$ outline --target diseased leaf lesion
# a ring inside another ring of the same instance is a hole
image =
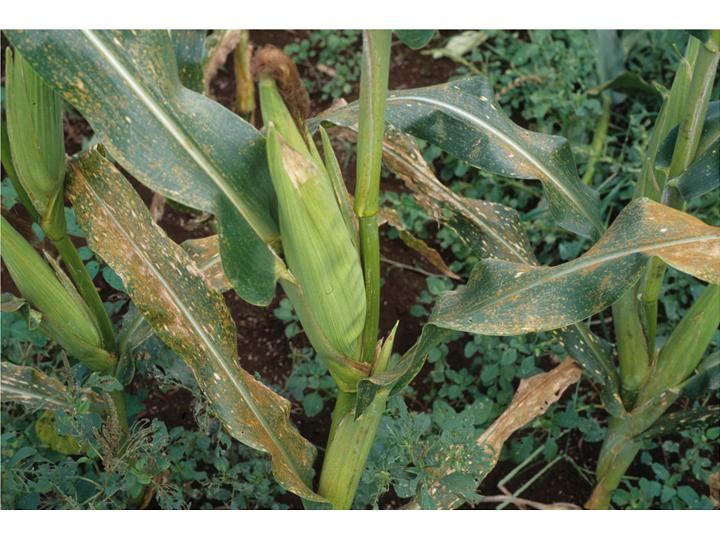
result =
[[[289,420],[290,406],[288,401],[263,385],[238,365],[235,327],[221,295],[208,287],[205,276],[190,256],[158,227],[138,196],[120,173],[95,150],[72,161],[68,194],[77,214],[78,222],[87,234],[89,244],[122,279],[135,305],[159,337],[187,363],[218,417],[233,437],[248,445],[271,454],[274,474],[282,486],[306,499],[320,500],[311,488],[312,468],[316,452],[314,446],[302,437]]]
[[[440,295],[429,323],[452,329],[491,335],[510,335],[560,328],[585,319],[615,302],[629,287],[635,284],[642,274],[647,256],[658,256],[668,264],[696,277],[714,283],[720,282],[720,228],[710,226],[689,215],[647,199],[637,199],[625,208],[613,225],[589,251],[575,260],[553,267],[533,267],[523,264],[491,259],[482,260],[474,270],[466,287]]]
[[[490,85],[484,77],[478,76],[435,86],[390,93],[386,102],[386,119],[389,124],[403,131],[433,143],[474,166],[492,173],[515,178],[539,180],[542,184],[553,216],[561,226],[582,235],[596,238],[603,229],[596,194],[580,181],[568,141],[561,137],[527,131],[516,125],[495,103]],[[357,102],[322,114],[315,121],[339,125],[356,130]]]

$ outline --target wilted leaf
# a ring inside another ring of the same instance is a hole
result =
[[[208,49],[204,69],[205,95],[209,94],[209,88],[210,84],[215,77],[220,67],[225,64],[228,55],[235,49],[241,38],[242,30],[216,30],[208,39]]]
[[[33,367],[14,364],[8,361],[1,361],[0,366],[0,395],[3,402],[21,403],[31,411],[40,410],[72,410],[79,402],[88,401],[100,407],[103,401],[100,395],[88,389],[83,389],[79,396],[74,396],[72,391],[61,381]]]
[[[284,265],[270,246],[280,242],[275,216],[275,199],[265,159],[264,139],[255,128],[219,104],[182,86],[179,79],[174,45],[167,31],[83,31],[7,31],[7,36],[33,67],[61,96],[81,112],[99,136],[113,158],[141,182],[166,197],[191,207],[215,214],[218,219],[222,254],[232,271],[227,274],[240,296],[248,302],[259,305],[269,304],[275,292],[276,274]]]
[[[573,261],[553,267],[536,267],[526,264],[490,259],[481,261],[475,268],[465,288],[442,294],[438,298],[428,323],[452,329],[490,335],[512,335],[560,328],[584,319],[614,303],[642,274],[648,256],[658,256],[671,266],[702,279],[715,283],[720,282],[720,229],[708,225],[685,213],[646,199],[637,199],[626,207],[603,237],[584,255]]]
[[[380,209],[379,214],[379,225],[386,223],[395,229],[403,243],[421,255],[424,259],[438,270],[444,275],[452,279],[460,279],[460,277],[449,268],[440,254],[421,239],[413,235],[407,228],[398,214],[391,208],[385,207]]]
[[[455,61],[460,61],[464,55],[468,53],[485,42],[489,37],[487,33],[483,31],[476,31],[472,30],[462,32],[452,36],[444,47],[435,49],[431,49],[422,53],[431,55],[433,59],[447,57]]]
[[[463,241],[480,256],[523,262],[534,262],[535,259],[527,237],[522,228],[519,214],[511,208],[498,204],[459,196],[440,182],[424,159],[412,138],[390,127],[387,131],[383,145],[384,161],[390,170],[398,176],[413,193],[414,197],[429,213],[435,219],[444,223],[455,230]]]
[[[386,121],[393,126],[432,143],[475,166],[494,174],[523,179],[536,179],[542,182],[552,214],[561,226],[584,236],[597,236],[603,229],[595,193],[580,181],[568,141],[561,137],[527,131],[514,124],[494,102],[492,90],[485,77],[477,76],[430,87],[390,93],[386,101]],[[316,121],[357,128],[358,102],[317,116]]]
[[[190,368],[216,414],[233,436],[245,444],[271,454],[274,473],[280,485],[304,498],[318,500],[311,488],[312,468],[316,448],[299,434],[289,421],[290,403],[239,367],[236,346],[236,332],[229,312],[221,296],[208,288],[201,272],[181,247],[172,242],[156,224],[138,196],[120,173],[96,151],[72,162],[68,192],[81,226],[87,234],[89,244],[120,276],[133,302],[161,340],[181,357]]]
[[[580,379],[581,370],[570,357],[550,371],[522,380],[509,406],[482,434],[474,443],[489,456],[475,472],[476,486],[493,469],[499,458],[503,445],[513,433],[544,413],[550,405],[558,401],[566,389]],[[451,509],[464,502],[440,481],[429,488],[429,492],[438,508]],[[403,508],[410,509],[419,507],[419,501],[416,499]],[[437,476],[445,477],[454,471],[448,469]]]
[[[42,444],[46,445],[53,451],[66,455],[76,455],[84,453],[84,447],[75,437],[68,435],[61,435],[57,428],[52,411],[46,411],[34,422],[34,429],[38,439]]]

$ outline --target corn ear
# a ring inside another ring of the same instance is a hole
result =
[[[7,47],[6,54],[6,103],[7,125],[11,153],[18,180],[30,198],[33,205],[40,215],[44,216],[61,194],[65,171],[65,162],[62,101],[42,80],[20,54]]]
[[[35,250],[4,218],[0,217],[2,228],[0,241],[3,260],[15,284],[22,295],[31,306],[42,314],[40,329],[57,342],[71,354],[96,371],[108,371],[114,364],[113,357],[106,351],[100,348],[101,337],[92,317],[76,291],[66,289],[73,287],[69,280],[65,280],[65,286]]]
[[[270,171],[274,187],[278,197],[280,228],[286,262],[302,291],[313,318],[335,351],[345,357],[356,359],[358,355],[358,340],[363,328],[366,307],[362,273],[359,258],[338,207],[330,181],[325,171],[309,154],[297,151],[279,134],[271,123],[268,128],[267,150]]]

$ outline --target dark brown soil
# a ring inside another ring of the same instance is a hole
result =
[[[225,298],[237,327],[238,351],[241,365],[251,373],[257,373],[273,385],[282,386],[293,368],[290,345],[284,334],[284,324],[271,313],[283,296],[279,290],[276,299],[269,308],[260,308],[244,303],[234,292],[226,293]],[[569,460],[588,471],[594,470],[600,444],[583,442],[579,432],[575,430],[567,434],[560,451],[570,458],[560,460],[520,496],[535,501],[549,504],[559,502],[582,505],[593,489]],[[425,275],[389,263],[382,263],[383,283],[381,312],[381,335],[386,336],[396,321],[401,320],[396,339],[396,351],[402,353],[412,346],[420,332],[423,321],[407,314],[425,285]],[[444,83],[454,73],[455,65],[447,59],[433,60],[431,70],[429,57],[403,46],[393,47],[390,89],[402,89]],[[152,381],[136,379],[133,386],[148,388],[145,416],[161,418],[169,426],[194,427],[192,394],[179,389],[165,395],[153,387]],[[203,237],[213,233],[210,221],[169,204],[165,204],[158,223],[174,241],[181,242],[189,238]],[[302,434],[319,447],[324,447],[330,422],[330,411],[326,409],[314,418],[305,418],[299,404],[293,403],[292,417]],[[211,84],[211,95],[229,109],[234,107],[235,91],[232,57]],[[383,235],[380,249],[384,258],[409,266],[416,266],[432,272],[420,259],[418,255],[398,240],[390,240]],[[251,41],[257,46],[272,44],[280,47],[309,36],[309,31],[264,30],[251,32]],[[66,145],[69,153],[79,152],[84,139],[91,138],[92,130],[78,114],[70,114],[66,123]],[[514,468],[514,464],[502,460],[483,482],[482,491],[485,495],[501,494],[496,485]],[[512,492],[524,484],[546,464],[540,459],[526,468],[504,487]],[[337,146],[338,155],[350,193],[355,185],[354,159],[347,159],[344,149]],[[30,238],[29,217],[18,205],[6,217]],[[450,363],[462,364],[464,358],[461,341],[451,344]],[[149,207],[153,201],[153,192],[131,178],[134,186]],[[413,384],[420,395],[427,389],[426,374],[431,367],[427,366]],[[15,288],[3,266],[2,291],[15,292]],[[315,114],[330,105],[311,96]],[[636,463],[630,472],[646,476],[647,467]],[[98,278],[97,285],[104,297],[111,292],[102,279]],[[347,98],[349,102],[357,98],[358,90],[356,86]],[[387,507],[397,507],[399,502],[388,496]],[[386,188],[402,190],[401,183],[388,183]],[[423,408],[423,402],[419,400],[409,405],[413,408]],[[313,67],[300,66],[303,76],[315,76],[304,71]],[[301,337],[295,339],[296,347],[305,344]],[[288,497],[288,503],[297,504],[296,498]],[[481,508],[494,508],[497,504],[477,506]]]

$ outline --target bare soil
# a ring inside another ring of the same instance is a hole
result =
[[[225,293],[225,298],[237,327],[237,341],[241,365],[250,372],[259,374],[270,383],[282,386],[292,370],[291,350],[284,333],[284,324],[271,313],[283,296],[280,290],[270,308],[259,308],[243,302],[234,292]],[[381,310],[381,334],[386,336],[396,321],[401,320],[396,339],[396,350],[403,353],[414,343],[422,328],[422,321],[407,314],[425,286],[425,275],[383,262],[382,273],[384,281]],[[393,48],[390,89],[402,89],[444,83],[453,75],[456,65],[445,59],[431,61],[419,52],[399,46]],[[561,502],[582,505],[593,488],[568,460],[560,460],[520,496],[546,504]],[[169,427],[182,426],[190,429],[195,427],[193,416],[193,398],[190,392],[179,389],[165,395],[154,387],[152,381],[137,378],[133,384],[148,390],[145,416],[161,418]],[[159,224],[176,243],[214,233],[209,223],[170,204],[165,204]],[[301,405],[294,403],[292,417],[302,434],[319,447],[324,448],[330,421],[330,410],[325,410],[314,418],[304,418]],[[572,431],[566,437],[560,451],[566,453],[578,465],[589,471],[594,470],[600,444],[583,442],[580,432]],[[228,108],[234,109],[235,87],[231,56],[211,84],[211,95]],[[383,234],[381,241],[381,251],[384,258],[410,266],[417,266],[433,272],[417,255],[399,240],[390,240]],[[308,36],[310,31],[263,30],[251,32],[251,40],[255,46],[270,44],[280,47]],[[92,130],[78,114],[69,114],[65,126],[66,146],[70,154],[80,151],[83,139],[92,136]],[[500,462],[483,483],[482,492],[487,495],[502,494],[497,485],[515,466],[509,462]],[[26,237],[31,238],[30,218],[18,204],[11,212],[2,212]],[[542,459],[527,467],[504,487],[511,492],[526,483],[546,464]],[[355,181],[354,160],[345,160],[341,154],[340,163],[346,162],[343,171],[351,193]],[[148,206],[152,203],[154,193],[125,173]],[[412,384],[420,394],[427,389],[427,366]],[[3,264],[2,269],[2,292],[17,292]],[[95,282],[104,298],[113,292],[99,276]],[[311,96],[314,115],[330,105]],[[629,474],[648,475],[647,467],[635,462]],[[398,507],[400,502],[388,494],[382,501],[385,508]],[[462,363],[462,344],[452,344],[460,348],[450,361]],[[301,75],[312,77],[318,74],[306,72],[313,67],[300,66]],[[390,182],[386,189],[404,190],[400,182]],[[357,85],[347,97],[348,102],[358,97]],[[46,242],[37,247],[53,252],[52,246]],[[300,505],[295,497],[288,497],[288,503]],[[415,400],[410,407],[417,408],[423,405]],[[478,505],[478,508],[494,508],[494,505]],[[3,37],[2,50],[7,45]]]

